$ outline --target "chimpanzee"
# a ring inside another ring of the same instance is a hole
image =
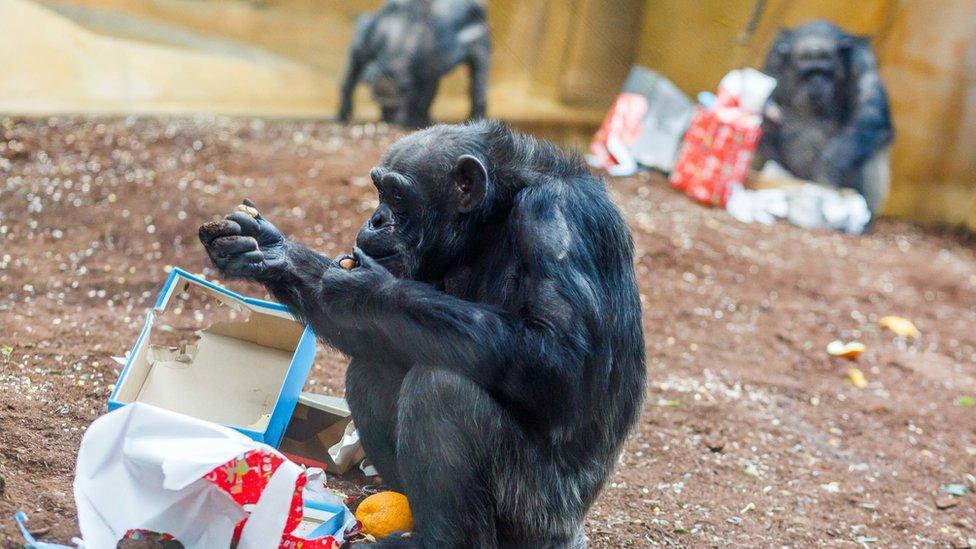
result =
[[[784,29],[771,47],[763,71],[778,79],[763,125],[763,132],[756,159],[756,167],[760,168],[768,160],[773,160],[799,178],[837,187],[854,189],[864,196],[873,215],[887,196],[889,178],[887,149],[894,136],[886,91],[879,75],[875,57],[866,39],[848,34],[834,24],[824,21],[814,21],[793,29]]]
[[[429,111],[435,97],[440,79],[459,64],[467,63],[470,73],[470,118],[480,118],[485,116],[487,80],[491,50],[491,43],[483,3],[479,0],[390,0],[387,4],[375,14],[361,16],[357,23],[350,50],[348,67],[341,88],[341,104],[338,116],[340,121],[346,122],[351,118],[353,92],[361,77],[371,84],[374,98],[381,106],[383,121],[410,127],[422,127],[429,124]]]
[[[476,121],[463,125],[438,125],[406,136],[393,145],[370,175],[379,195],[379,205],[356,237],[355,268],[346,269],[350,256],[329,259],[287,238],[263,217],[240,211],[200,227],[200,238],[213,262],[227,276],[256,280],[313,327],[320,338],[352,358],[346,377],[347,397],[365,449],[387,484],[407,494],[416,523],[414,535],[382,541],[387,546],[436,547],[584,547],[581,525],[585,514],[613,469],[627,431],[635,424],[644,395],[645,371],[641,311],[635,277],[631,236],[602,181],[592,177],[577,156],[566,156],[553,145],[515,132],[497,121]]]

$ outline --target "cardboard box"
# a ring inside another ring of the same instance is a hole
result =
[[[310,540],[326,536],[335,536],[342,532],[344,515],[346,507],[338,505],[332,505],[306,500],[303,504],[303,517],[298,526],[290,534],[297,538]]]
[[[291,418],[315,356],[315,337],[311,329],[297,322],[283,305],[242,296],[175,267],[170,274],[129,356],[109,399],[109,410],[138,401],[230,427],[258,441],[277,447]],[[162,317],[189,314],[188,326],[171,326]],[[229,318],[214,321],[221,314]]]
[[[695,112],[694,105],[673,83],[663,76],[642,66],[635,66],[631,70],[621,92],[610,109],[590,144],[588,161],[592,165],[606,169],[612,175],[631,175],[641,166],[668,172],[672,170],[684,135]]]
[[[364,453],[358,441],[358,436],[350,425],[352,419],[346,401],[339,397],[306,393],[302,393],[280,446],[279,450],[291,460],[309,467],[319,467],[335,474],[341,474],[364,459]]]

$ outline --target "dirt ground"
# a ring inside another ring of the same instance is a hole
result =
[[[925,232],[902,223],[881,221],[872,235],[860,238],[791,227],[738,224],[722,211],[702,209],[647,174],[608,182],[634,233],[644,312],[649,379],[646,407],[612,480],[588,517],[586,529],[591,547],[700,546],[976,546],[976,512],[972,493],[954,497],[941,490],[947,484],[976,487],[976,410],[965,397],[976,396],[976,262],[973,242],[962,237]],[[331,254],[347,250],[375,199],[367,171],[396,135],[382,126],[339,127],[317,122],[200,118],[188,119],[0,120],[0,546],[17,546],[12,514],[23,509],[44,540],[66,542],[77,533],[71,485],[75,453],[85,428],[102,412],[120,367],[111,357],[123,355],[133,342],[171,264],[215,277],[195,236],[198,225],[249,197],[293,237]],[[333,352],[321,352],[306,389],[341,395],[344,360]],[[918,340],[905,340],[877,327],[878,318],[892,313],[912,319],[923,333]],[[855,363],[829,357],[824,346],[833,339],[862,340],[868,349]],[[846,376],[855,365],[869,380],[865,388],[854,387]],[[259,287],[233,283],[236,289],[263,296]]]

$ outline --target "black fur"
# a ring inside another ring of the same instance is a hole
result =
[[[765,118],[755,167],[760,167],[767,160],[774,160],[800,178],[834,186],[855,189],[869,198],[869,206],[877,208],[888,189],[868,189],[863,167],[872,157],[891,143],[894,136],[886,91],[879,75],[875,56],[866,40],[846,33],[836,25],[823,21],[814,21],[794,29],[784,29],[770,49],[763,71],[779,80],[771,98],[779,112]]]
[[[478,0],[391,0],[375,14],[360,16],[350,48],[348,67],[341,87],[341,102],[338,118],[345,123],[351,118],[353,108],[352,99],[354,90],[361,77],[372,85],[374,98],[380,104],[384,121],[410,127],[422,127],[429,124],[429,111],[435,97],[440,79],[461,63],[467,64],[470,72],[471,119],[485,116],[487,80],[491,51],[491,43],[483,3]]]
[[[591,176],[577,157],[563,155],[555,146],[514,132],[498,122],[476,122],[465,125],[437,126],[407,136],[394,144],[371,175],[379,191],[380,205],[357,237],[356,268],[350,270],[283,237],[269,222],[239,212],[201,228],[201,239],[214,262],[227,276],[257,279],[299,316],[309,322],[323,340],[351,357],[345,390],[366,451],[388,484],[408,494],[417,528],[411,537],[387,540],[384,545],[422,547],[573,547],[582,541],[582,519],[612,471],[627,432],[635,423],[644,394],[645,371],[641,311],[633,266],[631,235],[601,181]]]

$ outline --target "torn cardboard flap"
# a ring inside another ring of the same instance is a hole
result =
[[[287,423],[314,358],[314,335],[279,305],[243,297],[180,270],[174,270],[131,353],[110,400],[110,409],[130,402],[141,402],[200,419],[236,428],[264,442],[276,445]],[[262,432],[275,430],[265,438]]]
[[[322,468],[340,475],[363,460],[365,456],[360,444],[346,401],[338,397],[308,393],[302,393],[279,449],[290,458],[307,466]]]

